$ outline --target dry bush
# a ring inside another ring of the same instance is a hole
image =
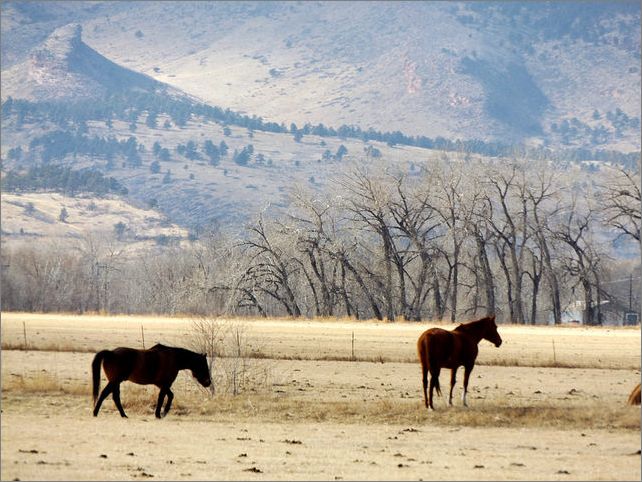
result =
[[[234,320],[203,317],[192,320],[191,344],[193,350],[207,354],[212,380],[212,395],[217,389],[222,393],[236,395],[248,391],[256,392],[264,390],[269,387],[272,376],[272,366],[259,348],[251,346],[251,338],[246,324],[239,320]]]

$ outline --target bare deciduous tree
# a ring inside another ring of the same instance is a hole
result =
[[[620,167],[616,167],[607,172],[607,184],[604,186],[603,211],[606,223],[614,227],[624,235],[629,236],[640,242],[640,229],[642,202],[640,187],[640,177],[639,168],[637,174]]]

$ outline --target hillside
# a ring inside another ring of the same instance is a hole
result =
[[[28,189],[101,196],[107,192],[124,198],[132,207],[158,210],[170,220],[196,233],[215,227],[238,231],[262,212],[274,213],[288,207],[291,193],[301,188],[323,195],[332,191],[345,173],[358,168],[384,172],[389,169],[411,176],[420,174],[430,161],[446,155],[454,159],[465,155],[460,152],[445,153],[437,149],[440,140],[410,139],[398,133],[382,135],[373,131],[342,127],[336,131],[322,125],[298,127],[266,122],[256,116],[246,116],[206,105],[170,86],[116,64],[86,44],[82,27],[71,23],[56,29],[40,44],[32,48],[28,57],[9,68],[3,76],[2,147],[4,189],[20,193]],[[52,171],[51,165],[64,165],[69,171]],[[482,146],[476,152],[493,152],[492,146]],[[465,150],[467,146],[452,144],[451,150]],[[465,156],[475,157],[475,143]],[[470,69],[480,68],[478,64],[471,63]]]
[[[45,184],[62,173],[52,173],[48,166],[54,163],[66,166],[70,173],[93,171],[106,174],[125,188],[127,200],[135,206],[160,210],[173,221],[196,232],[213,227],[224,227],[238,230],[265,210],[272,213],[288,206],[290,193],[303,186],[325,193],[343,173],[365,163],[406,170],[411,174],[419,174],[422,165],[441,154],[435,150],[343,137],[287,133],[290,129],[258,123],[258,130],[253,128],[255,116],[248,120],[222,111],[199,111],[187,96],[173,88],[115,64],[85,45],[80,27],[72,24],[58,28],[39,46],[34,48],[28,59],[11,67],[3,81],[3,93],[12,98],[3,104],[3,172],[30,177],[30,188],[68,192],[83,192],[82,185],[69,191],[70,181],[61,178],[56,184]],[[15,181],[15,177],[5,177],[4,189],[23,191],[23,181]],[[32,170],[41,164],[48,170],[36,182]],[[212,158],[205,147],[208,140],[217,155]],[[235,123],[249,122],[248,127],[228,123],[229,115]],[[120,187],[112,193],[122,194]]]
[[[98,199],[91,197],[70,197],[54,193],[32,193],[19,195],[3,193],[1,206],[3,250],[9,246],[24,245],[32,242],[39,246],[82,249],[83,244],[87,249],[92,244],[109,245],[113,252],[124,252],[131,254],[171,244],[177,241],[188,239],[186,230],[170,223],[166,218],[154,211],[134,207],[120,199]]]
[[[416,135],[553,146],[615,149],[627,152],[639,150],[640,88],[640,4],[631,2],[488,3],[482,2],[104,2],[4,3],[3,8],[3,88],[5,71],[27,59],[30,51],[57,27],[73,21],[83,26],[85,44],[118,64],[168,84],[211,103],[286,125],[323,124],[337,127],[344,124]]]

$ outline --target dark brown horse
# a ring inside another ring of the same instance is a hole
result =
[[[116,406],[122,417],[126,417],[120,399],[120,384],[128,380],[138,384],[155,384],[160,390],[155,412],[156,418],[161,418],[161,408],[166,395],[167,403],[164,410],[163,416],[167,414],[170,409],[174,395],[170,388],[180,370],[189,369],[200,384],[206,387],[211,386],[211,380],[206,355],[196,353],[186,349],[165,346],[160,343],[147,350],[141,350],[124,347],[120,347],[113,350],[104,350],[97,353],[94,358],[92,363],[94,408],[93,415],[97,416],[102,403],[107,396],[111,393]],[[101,363],[109,381],[96,402],[100,385],[100,371]]]
[[[418,355],[422,366],[423,393],[426,407],[433,410],[433,387],[441,397],[439,378],[441,368],[451,368],[449,403],[452,407],[452,398],[453,390],[456,380],[456,373],[459,366],[464,366],[464,388],[462,396],[463,405],[467,406],[466,397],[470,373],[473,369],[478,352],[478,343],[484,338],[499,347],[503,341],[498,333],[494,315],[474,321],[458,325],[454,330],[450,331],[439,328],[431,328],[422,333],[417,342]],[[430,384],[429,395],[427,395],[428,374],[430,371]]]

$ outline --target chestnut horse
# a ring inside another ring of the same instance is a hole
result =
[[[450,392],[448,404],[452,406],[453,387],[456,381],[456,373],[459,366],[464,366],[464,388],[462,396],[463,405],[467,406],[466,397],[470,373],[473,369],[478,352],[478,344],[484,338],[499,347],[503,342],[497,331],[494,315],[459,325],[454,330],[450,331],[439,328],[431,328],[422,333],[417,342],[418,354],[422,369],[423,393],[426,407],[433,410],[433,387],[441,397],[439,378],[441,368],[451,368]],[[430,372],[430,384],[429,395],[427,395],[428,372]]]
[[[167,403],[164,410],[163,416],[169,412],[174,395],[170,388],[180,370],[189,369],[202,386],[207,387],[211,385],[211,380],[206,355],[196,353],[186,349],[166,346],[158,344],[149,349],[143,350],[124,347],[120,347],[113,350],[104,350],[97,353],[92,361],[94,410],[92,415],[97,416],[102,403],[111,392],[115,404],[122,417],[127,417],[121,404],[120,397],[120,384],[128,380],[138,384],[155,384],[160,390],[155,412],[156,418],[161,418],[161,408],[166,395]],[[100,386],[100,371],[101,363],[109,382],[96,400]]]

